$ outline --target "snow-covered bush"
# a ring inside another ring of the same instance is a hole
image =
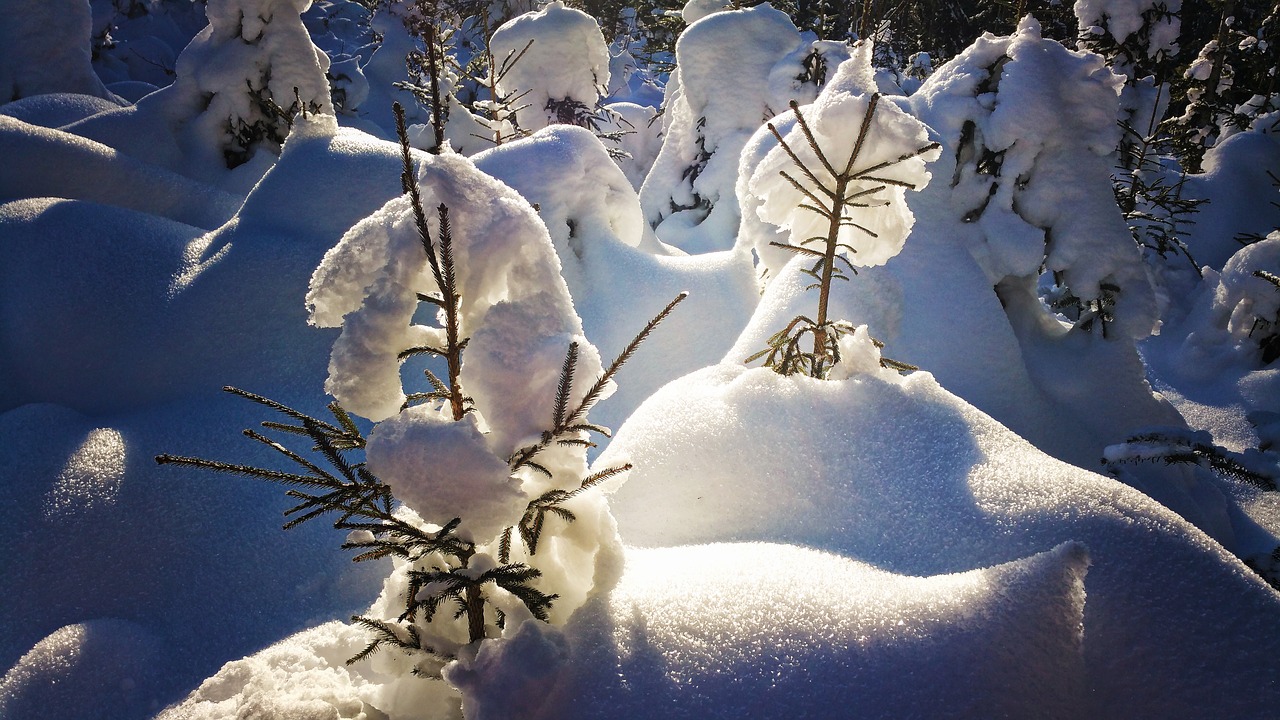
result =
[[[3,0],[0,4],[0,14],[6,19],[0,26],[0,104],[43,93],[70,92],[92,95],[103,98],[113,98],[91,67],[91,36],[92,15],[89,0],[44,0],[38,3],[27,0]]]
[[[338,513],[335,529],[350,531],[343,547],[360,551],[357,560],[393,557],[395,568],[368,614],[353,618],[373,636],[347,663],[360,662],[388,646],[403,652],[374,658],[374,667],[396,679],[422,675],[435,703],[449,704],[452,690],[438,680],[440,669],[484,639],[516,631],[525,620],[562,622],[584,601],[616,578],[620,549],[599,484],[630,469],[626,464],[588,471],[589,432],[608,433],[587,419],[589,408],[612,392],[614,376],[640,343],[682,298],[670,302],[606,369],[583,334],[548,234],[529,203],[454,152],[429,156],[415,169],[402,114],[398,114],[406,193],[351,229],[316,268],[307,299],[314,325],[343,328],[332,349],[326,390],[338,399],[330,405],[333,421],[322,421],[252,393],[233,391],[283,414],[285,422],[266,422],[264,428],[309,436],[319,457],[314,462],[255,431],[246,433],[292,461],[302,471],[292,473],[192,458],[161,456],[160,461],[248,475],[293,485],[290,527],[326,514]],[[400,365],[418,356],[431,356],[423,392],[405,392]],[[343,406],[375,422],[366,437]],[[434,325],[419,318],[420,304],[434,310]],[[363,450],[363,463],[347,457]]]
[[[325,73],[329,66],[328,57],[312,43],[299,15],[310,5],[310,0],[211,0],[205,9],[210,23],[178,57],[171,110],[184,130],[200,160],[211,163],[213,156],[230,168],[249,162],[260,150],[277,156],[297,113],[334,114]]]
[[[1140,338],[1147,336],[1156,324],[1156,296],[1139,251],[1116,204],[1110,180],[1113,153],[1120,137],[1115,119],[1121,82],[1097,55],[1076,53],[1041,37],[1038,24],[1028,17],[1008,39],[986,36],[932,76],[910,100],[919,117],[936,130],[953,167],[936,171],[945,177],[950,169],[949,201],[962,224],[976,228],[977,241],[968,248],[983,267],[1010,314],[1047,315],[1041,298],[1041,275],[1046,283],[1043,302],[1069,319],[1076,328],[1109,336]]]
[[[804,105],[812,101],[835,66],[849,56],[845,43],[812,41],[803,37],[784,13],[764,4],[745,10],[715,12],[693,23],[681,36],[676,47],[677,69],[666,89],[663,145],[639,194],[646,218],[661,240],[692,253],[731,248],[738,229],[740,214],[734,190],[739,174],[739,156],[748,139],[766,121],[784,110],[792,99]]]
[[[1280,232],[1275,232],[1265,239],[1242,248],[1229,260],[1221,273],[1207,271],[1205,281],[1206,292],[1190,321],[1199,325],[1187,336],[1184,349],[1208,361],[1210,356],[1226,351],[1252,367],[1267,367],[1280,358]],[[1209,369],[1219,362],[1206,362]]]
[[[1161,158],[1159,153],[1167,150],[1167,136],[1161,124],[1168,110],[1181,28],[1181,0],[1149,0],[1141,3],[1093,1],[1079,2],[1075,7],[1080,29],[1079,48],[1102,55],[1113,71],[1125,79],[1120,96],[1120,123],[1119,160],[1113,174],[1116,198],[1136,242],[1142,248],[1162,293],[1171,294],[1183,293],[1198,275],[1198,267],[1184,240],[1199,202],[1184,195],[1184,175]]]
[[[520,58],[498,82],[499,94],[516,94],[523,109],[516,111],[511,119],[520,130],[532,132],[555,123],[572,124],[595,129],[599,124],[598,105],[602,96],[606,95],[610,77],[610,57],[607,45],[595,20],[584,12],[567,7],[559,0],[555,0],[539,11],[517,17],[495,30],[490,41],[490,50],[496,59],[519,54]]]
[[[603,142],[586,129],[555,124],[528,136],[473,156],[477,166],[517,191],[536,207],[549,232],[561,262],[561,270],[589,340],[607,357],[622,352],[636,329],[678,292],[689,292],[681,307],[645,345],[616,393],[594,415],[607,425],[620,424],[646,397],[670,380],[721,359],[753,312],[759,293],[748,251],[735,251],[686,256],[662,246],[644,222],[637,197],[621,171],[611,162]]]

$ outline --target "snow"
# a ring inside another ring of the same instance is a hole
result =
[[[915,219],[905,202],[907,189],[918,190],[930,181],[924,162],[938,157],[936,148],[920,155],[930,144],[925,125],[890,102],[880,105],[871,74],[869,45],[862,45],[858,56],[842,63],[814,103],[799,109],[809,132],[793,116],[779,122],[781,139],[753,166],[743,203],[763,222],[788,231],[790,246],[810,247],[811,241],[827,239],[831,219],[811,208],[815,198],[832,207],[823,195],[837,191],[837,172],[850,178],[844,183],[836,239],[839,254],[853,266],[880,266],[899,253]],[[755,246],[758,256],[778,253],[768,246]],[[762,148],[757,141],[749,155],[756,156]]]
[[[13,162],[22,164],[30,170],[25,173],[0,175],[0,200],[27,197],[58,197],[98,202],[137,211],[205,229],[215,228],[231,217],[239,207],[241,198],[128,156],[100,143],[59,130],[36,127],[17,119],[0,116],[0,151]],[[104,183],[99,180],[104,177],[116,177],[118,182]]]
[[[749,258],[741,251],[685,256],[659,243],[642,219],[639,200],[621,172],[610,162],[600,141],[583,129],[562,125],[548,127],[530,137],[489,150],[474,157],[477,167],[506,183],[538,207],[561,262],[562,271],[587,336],[606,357],[616,357],[652,317],[681,291],[690,294],[677,310],[641,347],[636,361],[625,366],[617,393],[602,404],[596,417],[607,426],[617,426],[647,396],[672,379],[718,360],[732,343],[754,307],[758,294]]]
[[[366,461],[371,472],[391,486],[397,498],[423,516],[443,519],[466,518],[468,531],[481,540],[496,536],[516,517],[522,514],[529,499],[520,491],[519,484],[509,477],[508,464],[489,451],[474,414],[458,422],[443,409],[417,405],[377,425],[367,438]]]
[[[745,543],[631,551],[623,580],[610,596],[584,607],[561,634],[529,627],[521,635],[486,646],[473,663],[462,663],[448,674],[466,693],[468,717],[487,718],[721,718],[782,716],[802,708],[807,716],[948,717],[1036,716],[1074,717],[1080,714],[1084,671],[1081,624],[1086,598],[1088,554],[1082,545],[1068,543],[1041,554],[988,569],[925,578],[900,575],[858,561],[797,546]]]
[[[5,102],[47,93],[62,92],[86,94],[109,100],[113,98],[92,68],[89,40],[91,32],[92,16],[89,0],[51,0],[34,5],[23,0],[6,0],[0,7],[0,11],[7,19],[0,31],[0,95]]]
[[[721,542],[770,542],[821,548],[893,573],[922,577],[962,572],[1008,562],[1072,541],[1088,546],[1093,565],[1085,581],[1084,646],[1086,692],[1097,701],[1084,715],[1126,717],[1162,709],[1173,714],[1211,712],[1201,692],[1215,682],[1181,648],[1213,644],[1213,657],[1239,659],[1238,673],[1264,673],[1276,639],[1261,640],[1254,627],[1227,628],[1204,618],[1206,612],[1222,612],[1231,603],[1274,605],[1276,596],[1212,541],[1151,499],[1110,480],[1052,460],[944,389],[924,372],[901,378],[886,370],[837,382],[781,377],[768,370],[723,364],[680,379],[653,395],[619,431],[599,462],[626,456],[637,466],[611,499],[621,535],[630,543],[665,547]],[[1193,565],[1219,579],[1207,585],[1187,573]],[[773,573],[782,563],[752,561],[755,571]],[[754,614],[754,604],[735,595],[732,606]],[[643,592],[668,596],[662,584],[650,583]],[[895,678],[896,688],[913,686],[910,676]],[[703,575],[719,561],[698,564]],[[906,691],[880,687],[891,698]],[[742,441],[746,427],[754,428],[749,442]],[[663,562],[664,573],[682,561]]]
[[[754,131],[766,120],[784,110],[791,99],[805,104],[815,97],[820,83],[802,83],[791,72],[799,67],[799,60],[813,50],[832,55],[828,65],[837,65],[847,51],[806,40],[784,14],[765,3],[749,9],[713,13],[694,23],[681,35],[676,48],[677,70],[664,103],[667,115],[663,145],[639,195],[646,220],[655,227],[659,239],[693,254],[731,248],[741,215],[734,192],[737,179],[739,154]]]
[[[1203,204],[1185,238],[1202,272],[1163,273],[1143,260],[1112,197],[1118,118],[1140,100],[1122,60],[1064,48],[1025,18],[1010,37],[982,36],[957,57],[913,56],[933,73],[910,83],[870,67],[871,48],[816,40],[774,7],[690,1],[669,79],[642,58],[644,38],[620,37],[611,50],[590,16],[556,2],[536,11],[516,3],[494,49],[533,46],[507,81],[537,97],[519,120],[529,135],[492,148],[460,95],[450,95],[449,153],[411,153],[431,238],[442,239],[439,205],[447,205],[461,302],[463,417],[438,400],[406,403],[445,363],[399,352],[448,340],[428,296],[438,291],[403,183],[388,110],[412,42],[396,9],[330,0],[211,0],[206,4],[58,0],[36,8],[0,1],[0,101],[0,210],[0,501],[11,513],[0,533],[0,718],[255,719],[902,717],[1266,717],[1280,700],[1273,673],[1280,642],[1280,501],[1275,493],[1197,462],[1167,464],[1190,444],[1276,477],[1280,371],[1267,353],[1280,320],[1280,235],[1275,234],[1275,129],[1262,120],[1220,141],[1182,190]],[[233,384],[320,416],[327,380],[368,440],[350,459],[394,488],[397,520],[431,534],[457,516],[466,557],[443,550],[354,565],[335,546],[383,537],[309,522],[281,536],[282,511],[296,502],[271,484],[154,463],[160,453],[276,467],[274,452],[236,436],[272,415],[219,389]],[[864,159],[895,181],[849,218],[876,232],[844,234],[855,271],[830,289],[828,318],[843,323],[839,360],[821,380],[743,364],[794,318],[813,314],[812,261],[768,245],[826,233],[779,171],[803,175],[764,123],[812,166],[814,153],[788,104],[794,99],[826,156],[847,158],[879,87]],[[577,348],[571,406],[659,309],[688,292],[582,418],[614,429],[612,438],[577,427],[548,437],[567,351]],[[510,566],[539,570],[527,587],[555,597],[543,623],[510,587],[483,584],[486,639],[476,642],[448,592]],[[1147,0],[1079,0],[1081,26],[1172,52],[1176,24],[1140,25]],[[547,124],[546,102],[569,98],[595,114],[595,127]],[[387,647],[347,665],[374,637],[353,613],[431,651]],[[556,493],[536,547],[518,529]],[[418,146],[434,143],[420,106],[405,101]],[[445,601],[433,619],[403,615],[411,599]],[[265,100],[309,109],[274,126]],[[885,357],[921,367],[910,374],[882,368]],[[532,445],[544,473],[515,459]]]

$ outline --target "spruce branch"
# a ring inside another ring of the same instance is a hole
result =
[[[519,449],[508,459],[512,473],[524,467],[530,467],[550,476],[546,468],[533,463],[534,458],[545,449],[560,440],[569,439],[581,431],[588,430],[608,435],[601,427],[583,422],[587,412],[599,400],[605,389],[622,367],[634,354],[640,345],[688,294],[682,291],[654,317],[645,326],[614,360],[571,410],[561,411],[558,407],[558,399],[562,394],[567,397],[572,387],[572,374],[576,366],[577,350],[576,343],[570,344],[557,392],[557,409],[553,410],[552,427],[543,432],[538,442]]]
[[[548,612],[558,595],[543,593],[531,584],[541,576],[540,570],[521,563],[507,563],[477,574],[465,566],[446,569],[410,570],[410,576],[413,590],[404,619],[413,619],[419,610],[423,611],[425,620],[430,623],[444,603],[451,602],[458,606],[456,618],[467,618],[469,642],[481,640],[487,636],[484,613],[486,602],[484,586],[492,584],[510,593],[519,599],[536,619],[548,622]]]
[[[1236,453],[1214,444],[1208,433],[1203,431],[1193,431],[1182,428],[1157,428],[1132,436],[1120,445],[1107,448],[1108,457],[1104,457],[1102,462],[1114,476],[1120,465],[1149,462],[1167,465],[1186,464],[1200,466],[1217,474],[1237,480],[1267,491],[1280,491],[1280,465],[1265,459],[1266,455],[1256,450]]]
[[[405,126],[403,108],[397,103],[392,107],[396,117],[402,162],[402,188],[409,197],[416,228],[440,297],[418,295],[419,299],[433,303],[443,311],[446,337],[445,347],[421,346],[406,349],[397,354],[401,360],[420,354],[430,354],[445,358],[448,371],[447,386],[433,375],[427,374],[436,392],[408,396],[405,403],[421,399],[447,399],[456,422],[472,409],[469,399],[464,395],[460,380],[462,355],[470,338],[461,337],[460,317],[461,297],[458,292],[452,233],[448,207],[442,203],[437,207],[438,239],[432,237],[428,224],[413,163]]]
[[[582,480],[578,488],[570,491],[555,489],[550,490],[530,502],[517,528],[530,556],[536,555],[546,515],[550,513],[569,523],[576,521],[576,515],[571,511],[563,507],[564,503],[611,478],[627,472],[634,467],[629,463],[613,466],[592,474]]]

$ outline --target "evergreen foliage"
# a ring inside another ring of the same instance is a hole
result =
[[[1103,462],[1110,474],[1118,475],[1123,464],[1160,463],[1165,465],[1186,464],[1203,468],[1221,476],[1249,484],[1266,491],[1280,490],[1280,467],[1275,461],[1274,455],[1253,450],[1242,453],[1233,452],[1213,443],[1209,433],[1178,428],[1156,428],[1131,436],[1122,444],[1108,447]]]
[[[1268,8],[1263,4],[1225,0],[1217,17],[1214,32],[1203,44],[1197,55],[1175,80],[1176,95],[1187,99],[1185,106],[1176,108],[1177,114],[1165,121],[1165,129],[1170,137],[1174,153],[1189,172],[1200,172],[1205,151],[1231,135],[1249,128],[1257,118],[1280,109],[1276,76],[1280,71],[1280,9],[1273,4]]]
[[[1257,342],[1261,353],[1262,365],[1270,365],[1280,358],[1280,310],[1274,316],[1269,318],[1260,316],[1256,317],[1248,335]],[[1280,294],[1280,276],[1264,270],[1255,270],[1252,275],[1270,284],[1276,292]]]

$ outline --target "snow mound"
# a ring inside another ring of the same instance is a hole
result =
[[[165,665],[167,654],[163,642],[137,623],[118,619],[96,619],[60,628],[39,642],[0,678],[0,716],[28,720],[74,720],[111,717],[133,717],[154,709],[155,698],[150,695],[150,684]]]
[[[412,716],[444,719],[457,717],[455,708],[416,702],[424,698],[405,686],[399,696],[386,696],[378,684],[370,682],[355,670],[344,667],[344,660],[357,652],[367,641],[360,629],[343,623],[331,622],[292,636],[251,656],[227,663],[182,702],[162,712],[157,720],[212,720],[247,717],[257,720],[310,720],[314,718],[339,718],[351,720],[409,720]],[[441,684],[438,680],[413,678],[417,685]]]
[[[991,568],[931,577],[900,576],[871,565],[802,547],[753,543],[629,551],[626,574],[614,592],[583,607],[558,639],[554,630],[529,625],[515,637],[485,645],[474,660],[448,670],[448,678],[461,687],[468,719],[625,717],[629,719],[783,717],[1078,717],[1084,704],[1082,642],[1088,553],[1081,544],[1067,543],[1042,553]],[[548,697],[532,704],[526,688]]]
[[[39,197],[56,197],[86,200],[131,209],[207,229],[218,227],[236,212],[241,199],[210,186],[135,159],[100,143],[58,130],[39,127],[14,118],[0,117],[0,156],[22,168],[24,172],[0,174],[0,200]]]
[[[717,365],[672,382],[646,401],[619,431],[598,462],[632,461],[636,467],[610,501],[624,542],[648,546],[757,541],[786,542],[830,550],[893,572],[917,575],[952,573],[1007,562],[1074,539],[1089,546],[1093,559],[1085,617],[1087,684],[1108,717],[1123,717],[1163,710],[1176,715],[1197,708],[1207,714],[1228,696],[1245,715],[1266,705],[1263,695],[1245,697],[1229,691],[1246,677],[1266,688],[1262,673],[1280,646],[1280,631],[1260,631],[1248,620],[1229,626],[1227,618],[1260,618],[1276,612],[1280,597],[1221,547],[1153,500],[1119,483],[1054,460],[942,388],[925,372],[902,378],[887,371],[860,374],[840,382],[781,377],[769,370]],[[1231,658],[1205,668],[1202,657]]]
[[[0,104],[0,115],[11,117],[32,124],[50,128],[55,128],[84,119],[95,114],[120,107],[120,105],[96,96],[73,93],[48,93],[27,97],[4,104]]]
[[[748,254],[740,251],[683,256],[658,243],[643,221],[637,196],[596,137],[582,128],[558,125],[474,156],[477,168],[503,181],[536,206],[557,250],[564,276],[588,338],[608,357],[616,357],[653,316],[682,291],[690,295],[644,344],[635,359],[622,370],[618,392],[593,415],[608,427],[623,421],[642,400],[670,380],[718,360],[750,316],[758,295]]]

